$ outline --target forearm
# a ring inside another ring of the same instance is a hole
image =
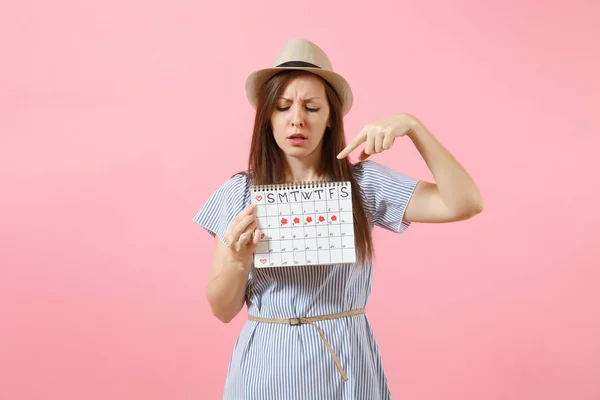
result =
[[[483,200],[479,191],[474,181],[464,168],[446,148],[427,130],[423,124],[415,119],[416,121],[412,129],[409,131],[408,136],[412,141],[431,172],[433,176],[443,202],[450,209],[459,214],[470,214],[479,212],[483,207]]]
[[[248,277],[250,269],[250,263],[242,263],[225,258],[221,260],[215,260],[215,262],[221,262],[220,268],[215,268],[216,272],[209,278],[206,291],[207,296],[212,312],[217,318],[223,322],[228,323],[237,315],[244,305]]]

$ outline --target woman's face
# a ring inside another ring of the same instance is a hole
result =
[[[284,88],[280,97],[276,99],[275,106],[271,119],[271,125],[275,140],[287,157],[304,158],[308,156],[320,156],[323,136],[329,121],[330,110],[324,84],[318,77],[311,75],[301,75],[290,80]]]

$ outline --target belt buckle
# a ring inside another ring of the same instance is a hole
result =
[[[300,318],[288,318],[290,319],[288,321],[289,325],[294,326],[302,325],[302,322]]]

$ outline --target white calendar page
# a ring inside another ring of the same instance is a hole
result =
[[[254,263],[256,268],[302,265],[314,265],[348,263],[356,262],[354,227],[352,213],[352,195],[350,182],[319,182],[321,183],[257,187],[251,187],[251,202],[257,205],[257,213],[259,229],[263,234],[255,252]]]

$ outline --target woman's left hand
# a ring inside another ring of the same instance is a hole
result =
[[[393,114],[378,122],[366,125],[354,139],[338,154],[337,158],[342,159],[346,157],[363,142],[367,143],[359,156],[359,160],[364,160],[373,154],[380,153],[391,148],[394,142],[397,137],[412,135],[422,124],[414,116],[407,114]]]

